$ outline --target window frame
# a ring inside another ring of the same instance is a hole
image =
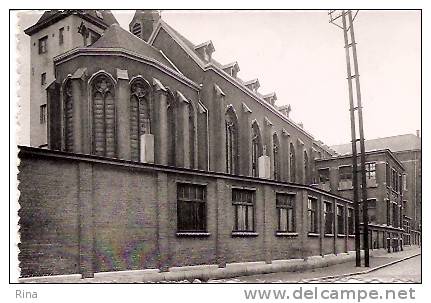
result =
[[[317,215],[318,211],[318,204],[317,206],[318,201],[316,197],[308,196],[307,203],[307,225],[308,234],[319,234],[318,217]]]
[[[256,191],[255,189],[241,188],[233,187],[231,191],[231,195],[232,205],[234,208],[234,220],[233,233],[256,233],[256,215],[255,211]],[[245,207],[245,228],[240,230],[239,226],[239,218],[238,216],[240,207]],[[235,192],[239,192],[241,197],[246,192],[251,196],[251,201],[235,200]],[[251,217],[249,214],[250,208],[252,212]],[[253,219],[249,222],[250,217]],[[250,222],[252,226],[250,227]]]
[[[276,192],[276,201],[277,223],[278,221],[277,228],[277,233],[296,233],[296,194],[294,193]],[[283,209],[287,210],[285,214],[286,216],[286,229],[281,229],[281,218]],[[281,202],[279,197],[286,197],[286,201]],[[291,213],[292,222],[290,222],[289,217],[290,211]],[[292,229],[289,228],[292,227]]]
[[[323,214],[324,230],[324,234],[327,235],[333,235],[334,233],[334,215],[333,202],[328,201],[324,201],[323,204]],[[330,224],[331,230],[328,232],[327,228],[328,226],[327,222],[328,218],[328,215],[332,215],[329,217],[331,220]],[[327,206],[330,206],[330,210],[329,212]]]
[[[367,162],[366,164],[365,162],[365,167],[366,179],[375,180],[376,180],[376,162]],[[372,168],[373,166],[373,170]]]
[[[41,105],[40,106],[40,124],[46,124],[47,120],[47,105],[46,103]]]
[[[344,205],[340,204],[336,204],[336,208],[337,224],[337,235],[342,235],[342,236],[346,235],[346,228],[345,215],[346,215],[345,211],[346,207]],[[339,212],[340,208],[342,211],[340,216]],[[341,217],[341,222],[340,220]]]
[[[207,188],[206,184],[200,184],[185,182],[176,182],[177,190],[177,233],[207,233],[208,224],[207,203]],[[188,203],[193,205],[191,209],[193,213],[192,215],[194,222],[187,222],[185,223],[181,221],[186,219],[185,218],[181,218],[180,214],[183,212],[180,209],[183,204]],[[190,188],[194,188],[195,192],[195,197],[185,197],[185,192],[183,190],[184,196],[180,196],[180,191],[181,187],[188,189],[190,195]],[[202,199],[199,199],[197,189],[201,187],[202,193]],[[198,219],[198,218],[199,214],[202,214],[205,217]],[[199,228],[199,220],[203,227],[204,228]],[[185,228],[186,225],[191,225],[191,228]],[[198,207],[203,207],[200,213]]]
[[[44,54],[48,52],[48,35],[46,35],[38,39],[38,53],[40,54]]]
[[[354,208],[350,207],[347,207],[347,232],[349,236],[354,235],[355,235],[355,231],[354,216]]]
[[[64,27],[60,27],[62,28],[59,28],[59,45],[63,45],[64,43],[64,29],[65,31]]]

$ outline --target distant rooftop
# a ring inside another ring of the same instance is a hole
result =
[[[365,140],[365,148],[367,152],[377,150],[388,149],[394,152],[409,150],[421,149],[421,139],[419,136],[412,134],[407,134],[403,135],[399,135],[387,137]],[[351,143],[347,143],[349,144],[344,144],[331,146],[331,149],[335,150],[339,155],[351,154]]]

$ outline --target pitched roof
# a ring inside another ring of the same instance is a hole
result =
[[[32,26],[28,28],[24,31],[26,34],[31,35],[44,28],[70,15],[75,14],[80,16],[90,22],[95,23],[105,28],[113,24],[118,24],[118,22],[110,10],[78,10],[51,10],[45,11],[36,23]]]
[[[401,135],[365,140],[365,147],[366,151],[380,150],[384,149],[388,149],[393,152],[403,151],[408,150],[421,149],[421,138],[415,135],[411,134],[407,134]],[[351,143],[331,146],[338,154],[343,155],[351,153]]]
[[[159,50],[154,47],[143,40],[137,37],[117,24],[112,24],[103,34],[97,41],[87,48],[120,48],[125,49],[144,56],[152,58],[158,61],[171,69],[176,70],[176,69]]]

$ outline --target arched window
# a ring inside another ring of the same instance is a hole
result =
[[[308,155],[306,151],[304,151],[304,183],[307,184],[309,183],[309,162]]]
[[[258,159],[262,154],[262,146],[260,130],[258,125],[256,121],[252,125],[252,162],[251,160],[252,168],[252,176],[257,177],[259,176],[258,167]]]
[[[133,81],[131,85],[130,114],[130,128],[131,150],[131,159],[134,161],[139,161],[140,157],[140,139],[142,134],[151,134],[151,114],[150,87],[147,82],[142,79],[138,79]]]
[[[69,152],[73,152],[73,104],[72,91],[71,82],[69,78],[64,84],[63,89],[63,116],[64,134],[63,132],[64,140],[64,147],[65,151]]]
[[[238,174],[238,121],[235,112],[231,106],[227,111],[225,117],[226,139],[226,172],[230,174]]]
[[[274,179],[276,180],[280,180],[280,145],[278,137],[276,133],[274,133],[273,138],[273,154],[274,174]]]
[[[188,105],[188,109],[189,129],[189,146],[190,164],[190,168],[195,168],[195,130],[196,132],[195,123],[195,112],[192,104],[190,102]]]
[[[296,166],[295,151],[294,147],[292,143],[290,143],[289,161],[290,173],[290,182],[296,182]]]
[[[168,165],[175,166],[176,164],[176,155],[175,151],[176,145],[176,116],[177,118],[176,111],[176,101],[175,97],[172,92],[168,89],[168,104],[167,109],[168,131],[169,136],[168,141]]]
[[[95,77],[92,82],[92,132],[93,144],[92,148],[93,154],[109,157],[115,157],[116,153],[115,115],[114,88],[113,81],[106,75],[102,74]]]

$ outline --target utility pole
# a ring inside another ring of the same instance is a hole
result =
[[[357,267],[361,267],[360,248],[360,235],[359,212],[359,190],[358,173],[361,172],[361,178],[363,221],[363,238],[364,260],[364,266],[369,268],[369,245],[368,222],[368,206],[367,195],[365,155],[365,151],[361,95],[358,66],[356,43],[353,25],[353,22],[359,12],[357,10],[352,17],[352,10],[329,10],[330,22],[343,30],[345,46],[344,44],[346,58],[347,70],[347,79],[348,83],[350,112],[352,145],[352,170],[354,214],[355,226],[355,240],[356,262]],[[361,166],[358,171],[358,167],[357,142],[360,141],[360,152]],[[356,136],[356,127],[359,131],[359,140]],[[358,125],[356,123],[356,118],[355,113],[357,113]],[[355,81],[355,87],[353,87],[353,78]],[[353,62],[353,75],[352,72],[352,60]],[[338,24],[341,17],[341,25]]]

